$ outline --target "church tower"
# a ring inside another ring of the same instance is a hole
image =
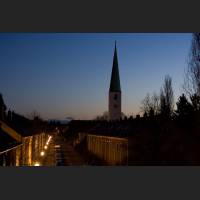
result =
[[[115,46],[113,62],[111,78],[109,93],[109,120],[111,121],[120,120],[121,116],[121,91],[120,80],[118,64],[117,52],[116,43],[115,41]]]

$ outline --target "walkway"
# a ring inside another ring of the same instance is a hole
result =
[[[81,166],[86,165],[85,161],[83,159],[73,148],[73,147],[68,144],[63,137],[59,135],[54,135],[56,136],[53,136],[52,140],[49,145],[49,147],[47,151],[47,156],[46,154],[42,165],[45,166]]]

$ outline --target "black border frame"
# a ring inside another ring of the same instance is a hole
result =
[[[150,0],[152,1],[144,0],[127,1],[120,2],[112,0],[103,0],[99,1],[95,0],[87,0],[83,1],[79,0],[63,1],[64,2],[59,1],[55,2],[51,1],[30,1],[22,0],[18,1],[12,0],[9,0],[0,2],[0,32],[151,32],[196,32],[200,31],[199,20],[199,0],[187,2],[178,0],[170,1]]]
[[[62,199],[113,199],[126,199],[127,197],[141,199],[188,199],[199,196],[199,188],[198,184],[200,177],[200,167],[165,167],[160,167],[60,167],[54,168],[48,167],[34,168],[20,167],[16,168],[4,167],[0,168],[0,198],[3,199]],[[0,3],[0,32],[101,32],[160,32],[200,32],[199,13],[199,6],[197,2],[171,1],[147,1],[141,0],[125,2],[109,1],[70,1],[60,2],[24,1],[8,0]]]

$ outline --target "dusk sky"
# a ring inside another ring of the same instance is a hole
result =
[[[183,81],[184,70],[187,66],[187,61],[191,40],[191,34],[148,34],[118,33],[120,34],[110,33],[39,33],[27,34],[17,33],[0,33],[0,91],[8,108],[26,116],[34,110],[38,111],[43,119],[63,119],[66,117],[72,117],[78,119],[92,119],[97,116],[108,110],[108,95],[113,58],[115,39],[117,42],[118,58],[122,93],[122,112],[128,115],[132,114],[134,115],[139,113],[142,99],[146,96],[147,93],[159,92],[164,80],[164,76],[168,74],[172,77],[174,91],[176,99],[181,94]]]

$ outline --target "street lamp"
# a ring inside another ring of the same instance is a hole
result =
[[[36,166],[40,166],[40,164],[41,163],[37,162],[33,165]]]
[[[42,156],[46,155],[45,154],[45,152],[43,151],[39,154]]]

